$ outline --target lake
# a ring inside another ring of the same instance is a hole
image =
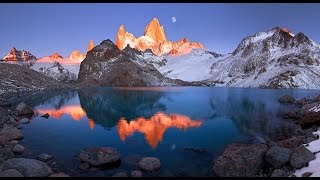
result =
[[[313,97],[319,94],[317,90],[269,89],[242,88],[193,87],[144,87],[139,88],[92,88],[88,90],[73,90],[49,92],[31,96],[26,102],[34,108],[35,112],[30,124],[23,125],[24,138],[20,143],[25,146],[24,156],[33,158],[42,153],[54,154],[54,160],[66,174],[77,176],[110,176],[117,172],[138,170],[137,162],[144,156],[153,156],[159,158],[161,162],[161,168],[157,172],[151,173],[143,172],[143,176],[210,176],[212,172],[212,165],[214,158],[224,150],[225,146],[231,143],[253,143],[255,138],[259,136],[267,140],[274,138],[288,132],[292,123],[279,119],[279,114],[291,106],[279,104],[278,98],[284,95],[290,95],[296,98]],[[119,149],[121,153],[121,162],[111,166],[106,166],[96,170],[82,172],[76,168],[80,163],[75,157],[83,148],[109,146]],[[195,152],[186,150],[185,148],[205,148],[207,152]],[[46,113],[51,116],[47,119],[40,116]]]

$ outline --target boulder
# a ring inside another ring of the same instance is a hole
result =
[[[47,113],[41,116],[42,117],[48,119],[50,115]]]
[[[309,161],[310,161],[315,159],[315,155],[313,153],[303,146],[298,146],[300,147],[295,148],[290,159],[290,164],[294,167],[298,169],[299,169],[307,165]]]
[[[310,112],[306,112],[303,117],[298,120],[298,122],[301,126],[305,128],[315,125],[320,125],[320,112],[316,112],[308,111]]]
[[[50,177],[70,177],[70,176],[62,172],[58,172],[60,173],[56,173],[49,176]]]
[[[0,177],[23,177],[23,176],[20,172],[15,169],[7,169],[7,170],[0,172]]]
[[[303,145],[303,141],[304,141],[302,137],[290,137],[292,138],[282,140],[278,142],[279,146],[290,149],[293,149],[301,145],[302,143]]]
[[[287,95],[285,95],[281,97],[277,100],[281,103],[291,104],[295,102],[295,98],[291,96]]]
[[[131,171],[131,177],[142,177],[142,172],[140,171],[135,170],[137,171]]]
[[[273,166],[275,168],[279,168],[283,166],[284,165],[289,162],[291,154],[292,154],[292,150],[285,148],[284,148],[277,146],[273,146],[267,151],[264,158],[265,158],[266,162],[267,162]]]
[[[141,159],[138,164],[139,168],[140,168],[145,171],[152,172],[157,170],[160,169],[161,165],[161,163],[159,159],[155,157],[145,157]]]
[[[264,156],[268,149],[267,145],[261,144],[230,144],[225,150],[222,155],[215,159],[213,169],[214,173],[219,177],[240,177],[247,176],[245,177],[254,176],[264,164]]]
[[[23,153],[25,148],[23,148],[25,147],[19,144],[17,144],[13,147],[12,151],[15,153]]]
[[[25,115],[34,114],[34,112],[32,108],[27,105],[23,102],[22,102],[18,104],[16,108],[17,112],[18,110],[19,115]]]
[[[275,169],[272,174],[271,177],[288,177],[288,174],[283,170],[279,169]]]
[[[24,118],[18,121],[20,122],[18,123],[23,124],[29,124],[30,123],[30,119],[26,118]]]
[[[88,163],[82,163],[78,166],[78,170],[79,169],[83,171],[86,170],[90,168],[90,164]]]
[[[95,166],[111,163],[115,162],[119,160],[120,160],[121,154],[120,156],[120,151],[117,150],[117,149],[110,147],[102,147],[98,148],[88,148],[81,151],[78,157],[79,157],[80,160],[88,163]]]
[[[15,169],[20,172],[23,176],[28,177],[46,177],[52,174],[53,173],[51,168],[45,163],[34,159],[18,158],[13,158],[8,160],[3,163],[3,170],[14,169]]]
[[[2,130],[0,133],[0,144],[4,144],[12,140],[21,139],[23,138],[23,133],[22,135],[21,131],[16,128],[12,127],[14,128],[5,129],[7,130]]]

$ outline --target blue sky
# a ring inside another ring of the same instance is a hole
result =
[[[176,3],[172,3],[168,4],[164,3],[152,3],[148,4],[144,3],[121,3],[117,4],[113,3],[91,3],[61,3],[46,3],[34,4],[31,3],[27,4],[0,4],[0,56],[5,56],[14,45],[18,49],[23,49],[28,50],[39,58],[57,52],[64,56],[69,55],[72,50],[79,50],[83,53],[85,53],[90,38],[97,44],[106,39],[111,39],[114,43],[116,34],[120,25],[124,24],[127,31],[132,33],[136,36],[143,35],[145,27],[154,17],[158,18],[160,22],[164,27],[167,37],[170,41],[186,37],[191,41],[198,41],[205,45],[206,49],[221,53],[225,53],[232,52],[237,46],[243,38],[254,33],[271,29],[276,26],[285,27],[295,33],[302,32],[320,44],[320,26],[319,22],[320,12],[320,4],[263,4],[227,3],[229,4],[213,3],[208,4],[202,3],[198,4]],[[176,17],[177,21],[174,24],[170,18]]]

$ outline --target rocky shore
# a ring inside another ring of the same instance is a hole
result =
[[[231,144],[227,146],[221,155],[214,159],[213,164],[213,170],[214,176],[223,177],[295,177],[297,175],[305,177],[312,176],[314,172],[308,172],[309,165],[320,161],[320,157],[316,157],[320,151],[320,147],[314,149],[315,144],[319,144],[318,126],[320,125],[320,96],[311,99],[305,98],[297,100],[290,96],[286,95],[279,98],[279,102],[290,106],[290,110],[280,115],[282,119],[293,122],[295,126],[292,130],[292,132],[287,134],[286,136],[280,137],[275,141],[268,141],[259,139],[253,144]]]

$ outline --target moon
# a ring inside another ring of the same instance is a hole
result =
[[[172,22],[175,23],[176,21],[176,17],[172,17]]]

